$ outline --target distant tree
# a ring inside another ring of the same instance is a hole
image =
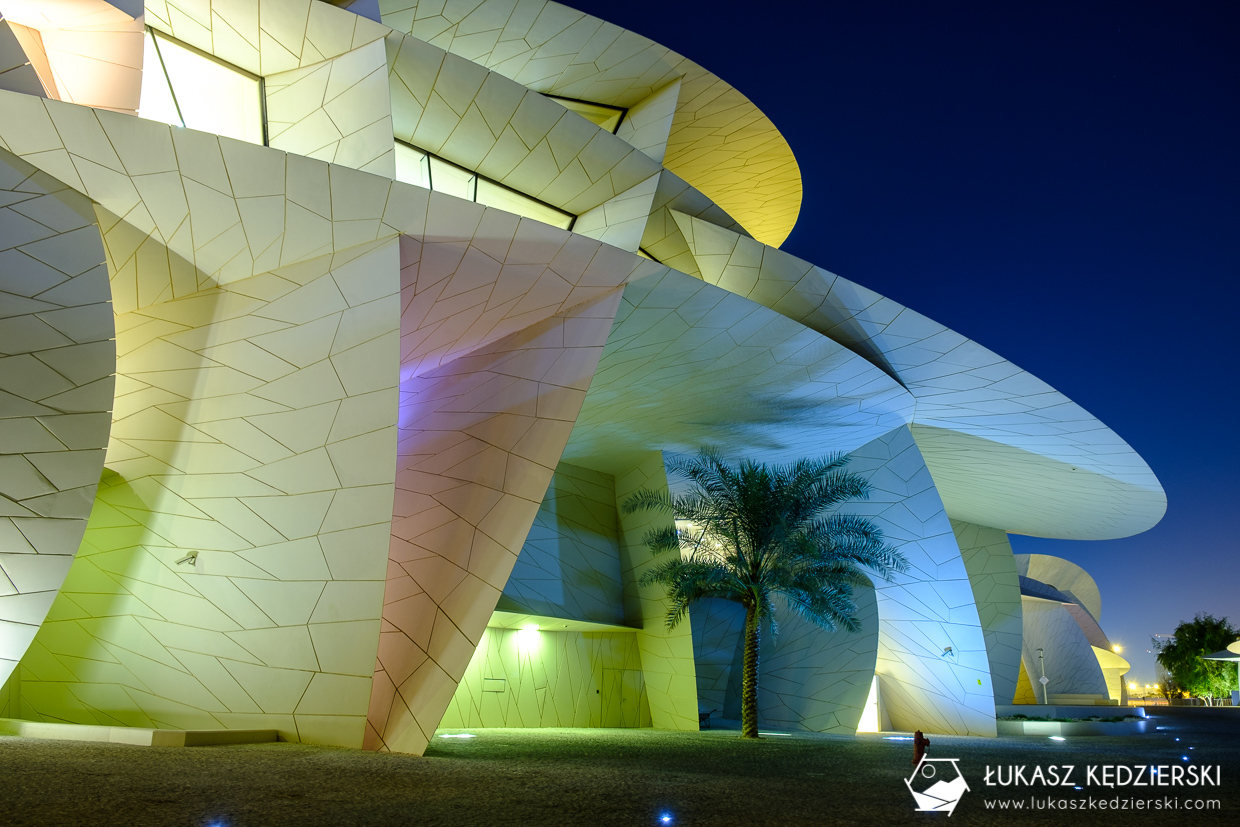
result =
[[[1170,702],[1171,700],[1184,697],[1185,694],[1183,689],[1169,672],[1160,664],[1156,664],[1156,670],[1155,675],[1159,694]]]
[[[691,522],[696,528],[683,533],[671,526],[650,531],[644,539],[652,553],[679,552],[648,571],[640,581],[664,585],[670,599],[666,625],[672,629],[686,616],[690,603],[709,596],[739,602],[746,610],[742,688],[742,737],[758,738],[757,701],[761,624],[768,623],[773,637],[777,632],[775,609],[777,601],[807,620],[826,629],[859,630],[852,588],[870,583],[863,569],[889,580],[892,573],[906,571],[908,562],[900,552],[884,543],[881,530],[864,517],[829,512],[846,499],[867,497],[870,485],[859,475],[843,470],[849,458],[836,456],[772,467],[745,459],[735,468],[710,449],[703,449],[696,458],[671,462],[668,470],[689,480],[691,491],[675,496],[642,488],[622,504],[626,514],[652,508]]]
[[[1240,631],[1232,626],[1226,618],[1217,618],[1207,613],[1199,613],[1193,620],[1179,623],[1170,639],[1154,638],[1153,643],[1157,662],[1166,672],[1172,685],[1190,695],[1210,699],[1226,696],[1237,687],[1237,669],[1235,663],[1203,660],[1202,657],[1226,649],[1228,645],[1240,638]]]

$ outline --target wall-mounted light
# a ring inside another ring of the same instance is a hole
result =
[[[532,651],[539,649],[540,641],[539,628],[538,624],[524,624],[516,634],[516,640],[519,651]]]
[[[191,566],[196,566],[196,562],[198,557],[198,551],[191,551],[181,558],[175,561],[175,565],[181,565],[188,564]]]

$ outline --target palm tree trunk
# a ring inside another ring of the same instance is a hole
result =
[[[755,607],[747,607],[745,627],[745,645],[743,667],[742,698],[742,738],[758,738],[758,713],[757,698],[759,671],[760,621]]]

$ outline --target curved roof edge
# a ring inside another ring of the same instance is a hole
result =
[[[800,171],[793,152],[777,128],[745,95],[695,62],[641,35],[550,0],[490,0],[458,6],[409,0],[398,9],[383,9],[382,23],[492,70],[542,94],[631,108],[678,79],[681,86],[662,164],[712,199],[756,238],[776,247],[786,239],[799,216],[802,194]]]
[[[1166,510],[1166,496],[1152,470],[1126,442],[1096,418],[1043,381],[968,338],[884,296],[787,253],[697,218],[672,212],[702,278],[773,309],[837,341],[875,364],[901,383],[918,400],[912,428],[951,516],[1021,534],[1067,539],[1116,539],[1145,531],[1159,522]]]
[[[1092,576],[1080,566],[1068,560],[1056,556],[1040,554],[1016,554],[1015,559],[1018,575],[1032,579],[1052,587],[1079,602],[1097,621],[1101,621],[1101,600],[1100,591]]]

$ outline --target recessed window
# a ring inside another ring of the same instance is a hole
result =
[[[162,33],[148,28],[145,34],[141,99],[138,113],[140,117],[221,135],[261,145],[265,143],[261,79],[193,48]]]
[[[547,97],[610,132],[614,134],[617,130],[627,110],[623,108],[590,102],[547,95]]]
[[[486,179],[478,178],[476,201],[481,204],[527,217],[568,230],[571,225],[572,216],[551,206],[535,200]]]
[[[395,144],[396,175],[397,180],[431,190],[430,163],[430,158],[428,154],[398,141]]]
[[[432,188],[436,191],[467,200],[476,201],[476,174],[454,165],[435,156],[430,156],[430,163]]]
[[[546,203],[530,197],[410,145],[396,141],[396,178],[403,182],[478,203],[564,229],[571,229],[575,216]]]

